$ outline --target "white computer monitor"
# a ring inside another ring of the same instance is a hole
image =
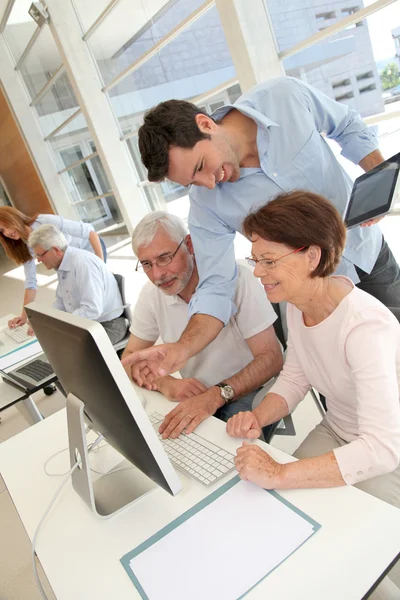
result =
[[[71,465],[75,464],[78,456],[82,461],[83,468],[76,469],[71,478],[75,489],[98,515],[106,517],[118,511],[134,500],[156,487],[153,482],[174,496],[182,489],[182,485],[152,426],[132,383],[126,373],[103,327],[99,323],[33,302],[25,306],[28,318],[44,351],[67,395],[67,412]],[[108,443],[137,468],[126,471],[121,479],[121,489],[117,490],[116,477],[109,478],[110,485],[106,486],[99,482],[91,483],[85,431],[85,419],[94,430],[102,434]]]

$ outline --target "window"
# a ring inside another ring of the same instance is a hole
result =
[[[370,85],[359,89],[360,94],[371,91],[376,90],[376,85],[374,84],[372,84]]]
[[[331,12],[328,12],[316,14],[316,20],[317,22],[321,22],[327,20],[334,19],[335,17],[336,16],[334,11],[329,11]]]
[[[367,79],[375,77],[372,71],[369,71],[361,74],[359,74],[356,77],[357,82],[358,81],[361,81]]]
[[[339,102],[345,100],[349,99],[354,98],[354,93],[352,92],[348,92],[348,93],[335,97],[335,100]]]
[[[356,7],[345,8],[341,10],[341,15],[344,16],[348,16],[356,13],[357,11],[358,13],[359,8],[358,6],[354,6]]]
[[[335,89],[340,87],[349,85],[351,84],[351,80],[348,78],[342,80],[333,82],[332,84],[332,88]]]

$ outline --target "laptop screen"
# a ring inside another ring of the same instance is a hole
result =
[[[384,214],[389,211],[396,200],[394,198],[399,178],[400,160],[400,154],[398,154],[358,178],[354,183],[352,193],[346,211],[345,218],[345,222],[348,227],[352,227],[377,216]]]

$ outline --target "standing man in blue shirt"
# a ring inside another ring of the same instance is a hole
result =
[[[237,275],[233,244],[236,232],[241,230],[244,217],[280,193],[298,189],[306,189],[329,198],[343,215],[353,183],[338,162],[322,134],[339,142],[344,156],[367,171],[383,161],[374,133],[365,125],[357,113],[297,79],[282,77],[259,84],[244,94],[235,104],[222,107],[210,117],[190,103],[174,100],[161,103],[147,114],[139,131],[139,148],[150,181],[161,181],[167,178],[190,188],[190,204],[189,225],[199,271],[200,283],[190,303],[188,325],[177,343],[157,347],[130,356],[130,362],[137,362],[135,375],[140,377],[140,369],[144,359],[159,375],[176,370],[214,339],[236,309],[233,302]],[[348,276],[361,288],[375,296],[389,307],[400,307],[400,277],[399,268],[376,223],[381,219],[375,219],[349,231],[345,252],[337,272]]]

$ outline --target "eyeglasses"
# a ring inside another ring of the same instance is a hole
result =
[[[184,238],[180,243],[174,253],[170,254],[166,254],[161,256],[156,259],[154,263],[148,261],[142,262],[138,261],[136,267],[135,271],[144,271],[145,273],[149,272],[152,268],[155,263],[159,268],[160,267],[164,267],[171,263],[178,251],[184,241]]]
[[[251,257],[245,258],[250,266],[254,267],[258,264],[262,265],[266,269],[272,269],[276,267],[277,263],[283,259],[288,256],[299,252],[308,246],[304,246],[284,255],[279,258],[274,260],[266,259],[262,259],[258,260]]]
[[[52,249],[53,248],[50,248],[44,252],[40,254],[36,254],[36,258],[40,258],[40,259]]]

